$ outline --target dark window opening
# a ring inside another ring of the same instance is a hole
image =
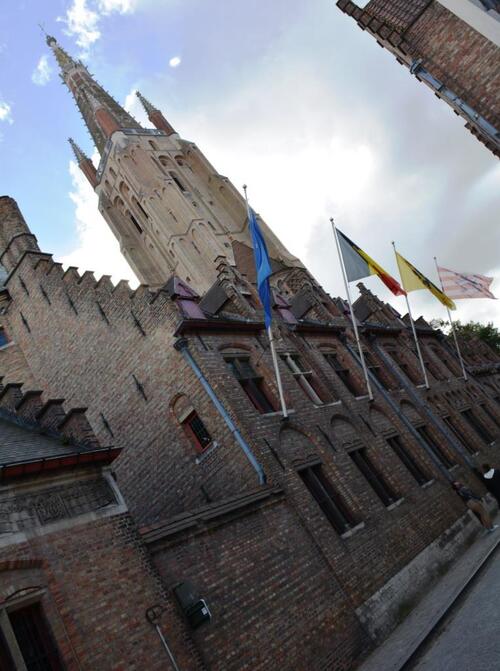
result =
[[[422,426],[417,428],[417,430],[420,435],[440,462],[448,469],[452,468],[455,464],[432,437],[428,431],[426,426]]]
[[[475,448],[468,443],[463,435],[459,430],[453,421],[451,417],[448,416],[443,418],[443,420],[447,426],[452,432],[459,443],[465,447],[471,454],[475,454],[476,452]]]
[[[389,350],[388,353],[400,369],[406,376],[410,381],[416,384],[423,382],[423,380],[419,374],[415,373],[414,369],[409,365],[406,362],[399,354],[396,350]]]
[[[353,380],[349,370],[341,363],[337,357],[336,353],[332,352],[322,353],[325,359],[331,367],[336,373],[343,383],[351,393],[355,396],[357,396],[359,391],[358,388]]]
[[[485,442],[489,444],[493,441],[493,437],[482,423],[470,409],[468,409],[461,412],[461,414],[466,420],[480,438]]]
[[[255,372],[250,362],[249,358],[235,357],[225,359],[231,371],[238,381],[254,406],[259,412],[264,414],[274,412],[278,410],[271,397],[268,393],[262,377]]]
[[[392,386],[388,380],[388,377],[383,369],[370,352],[363,352],[364,356],[366,365],[368,369],[384,389],[388,391],[392,390]]]
[[[146,219],[149,219],[149,216],[139,201],[135,201],[137,206],[142,213],[144,215]]]
[[[298,473],[304,483],[328,520],[333,527],[339,534],[343,534],[356,525],[356,521],[351,513],[324,473],[320,464],[300,470]]]
[[[196,411],[192,411],[182,423],[182,427],[188,436],[192,441],[197,451],[201,453],[211,444],[212,438],[206,427]]]
[[[178,187],[179,188],[181,192],[185,193],[187,191],[185,187],[175,173],[171,172],[169,174],[172,179]]]
[[[8,617],[28,671],[62,671],[62,666],[59,655],[41,608],[40,604],[36,603],[8,613]]]
[[[402,442],[399,436],[393,436],[386,439],[388,443],[399,458],[420,486],[425,484],[430,481],[430,479],[414,458],[412,454]]]
[[[9,340],[3,328],[0,328],[0,347],[2,347],[8,344]]]
[[[306,395],[314,404],[319,405],[332,401],[322,390],[312,371],[305,366],[302,360],[298,355],[292,354],[283,354],[281,357]]]
[[[480,404],[481,409],[482,409],[489,418],[496,426],[500,427],[500,422],[490,410],[487,406],[486,404]],[[1,342],[0,345],[1,347]]]
[[[139,233],[141,234],[143,233],[143,229],[142,228],[136,219],[132,214],[129,214],[130,219],[136,228]]]
[[[386,507],[396,502],[399,498],[382,474],[375,466],[369,457],[366,448],[362,448],[349,453],[349,455],[358,468],[382,502]]]

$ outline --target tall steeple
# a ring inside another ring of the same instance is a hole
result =
[[[142,128],[92,77],[84,65],[67,54],[53,37],[47,37],[47,43],[53,51],[61,71],[61,77],[72,93],[101,156],[98,170],[74,142],[70,142],[78,164],[97,194],[99,210],[118,240],[122,253],[142,283],[156,288],[163,286],[173,273],[189,284],[201,295],[218,280],[221,260],[248,275],[254,272],[252,243],[248,225],[245,200],[226,177],[218,173],[195,145],[179,136],[160,111],[141,95],[137,94],[155,128]],[[260,221],[275,271],[280,273],[303,266],[265,224]]]
[[[155,107],[138,91],[136,91],[136,95],[140,101],[150,120],[156,128],[163,131],[168,135],[174,134],[176,132],[174,129],[166,119],[161,111]]]
[[[68,140],[71,147],[73,151],[79,167],[85,175],[94,189],[97,185],[97,172],[91,160],[80,148],[74,141],[71,137]]]
[[[137,129],[141,128],[137,121],[106,91],[97,83],[83,63],[74,59],[60,46],[55,38],[48,35],[46,39],[48,45],[52,50],[60,68],[60,76],[71,92],[98,151],[102,155],[110,132],[119,128]]]

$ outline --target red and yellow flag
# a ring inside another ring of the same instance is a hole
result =
[[[373,275],[378,276],[391,292],[395,295],[405,295],[406,293],[399,283],[377,263],[346,236],[337,229],[338,239],[343,259],[348,281],[352,281]]]

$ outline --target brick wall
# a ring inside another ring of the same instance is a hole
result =
[[[163,670],[170,664],[157,633],[145,618],[146,609],[158,603],[168,608],[161,627],[183,669],[194,671],[202,668],[186,630],[152,568],[129,515],[124,514],[81,525],[70,524],[66,529],[32,538],[29,541],[0,548],[0,597],[2,602],[20,590],[39,586],[43,593],[41,603],[68,671],[76,671],[84,668],[102,671],[137,670]]]

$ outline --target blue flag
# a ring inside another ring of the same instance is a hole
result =
[[[269,277],[272,273],[269,257],[265,241],[261,231],[257,223],[255,214],[251,207],[248,207],[248,217],[250,230],[253,244],[257,278],[257,288],[264,311],[265,318],[264,318],[266,329],[271,325],[272,318],[271,305],[271,294],[269,282]]]

